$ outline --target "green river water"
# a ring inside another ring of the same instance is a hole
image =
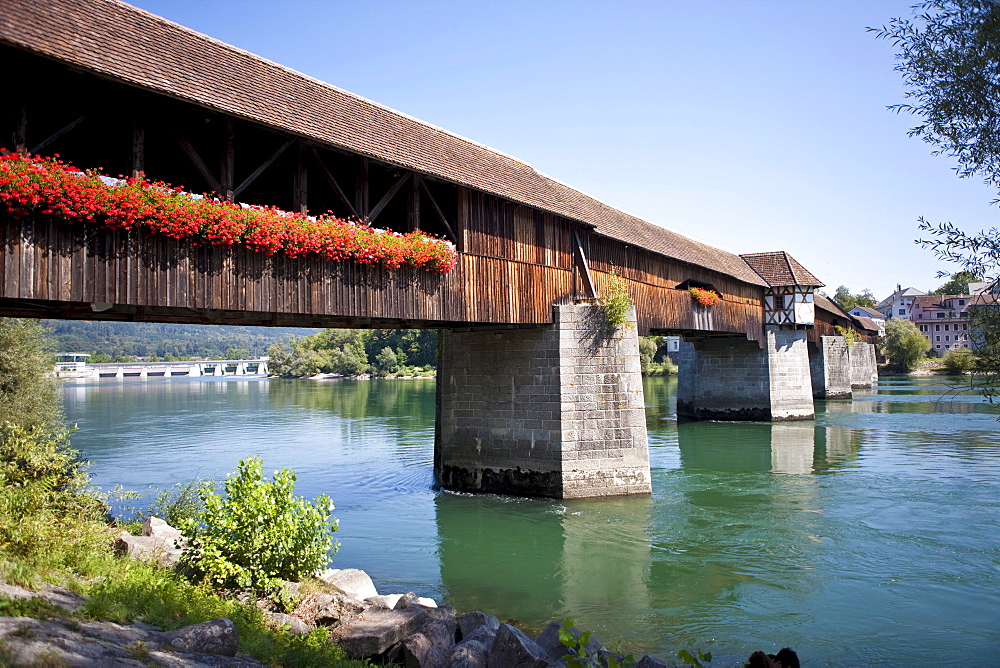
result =
[[[479,609],[536,627],[570,616],[606,644],[671,658],[683,647],[713,651],[716,665],[730,665],[754,651],[792,646],[807,665],[1000,665],[1000,408],[953,390],[946,379],[889,379],[847,401],[817,402],[817,420],[799,423],[677,423],[675,409],[676,378],[652,378],[645,383],[653,489],[652,498],[561,501],[450,494],[433,488],[434,380],[293,381],[208,379],[68,383],[62,390],[69,420],[79,425],[73,443],[91,462],[95,485],[147,490],[202,476],[224,477],[243,455],[260,454],[267,470],[288,466],[298,471],[298,493],[311,497],[325,491],[336,503],[341,547],[332,565],[366,569],[382,594],[411,591],[466,610]]]

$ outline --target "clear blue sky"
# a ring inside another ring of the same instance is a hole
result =
[[[364,1],[136,0],[136,6],[519,158],[543,172],[616,207],[693,238],[736,253],[785,249],[826,283],[829,295],[842,283],[855,292],[868,287],[881,299],[899,284],[930,290],[941,284],[937,269],[954,270],[915,244],[917,217],[953,222],[972,232],[995,225],[997,208],[988,204],[997,194],[979,182],[956,178],[950,159],[930,156],[930,146],[905,135],[916,119],[887,112],[885,106],[902,101],[902,82],[893,68],[893,48],[864,30],[910,14],[911,0],[707,0],[703,1],[559,0],[368,0]]]

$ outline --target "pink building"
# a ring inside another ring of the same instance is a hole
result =
[[[976,349],[970,337],[969,315],[967,309],[975,298],[968,295],[926,295],[913,297],[910,319],[929,340],[931,349],[938,354],[943,354],[951,349],[960,348]]]

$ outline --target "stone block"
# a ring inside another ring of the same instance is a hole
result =
[[[402,642],[403,657],[406,665],[410,668],[433,668],[447,666],[455,645],[454,630],[454,621],[451,625],[440,621],[432,621],[422,626],[419,630],[405,638]]]
[[[318,574],[318,578],[336,587],[341,591],[358,601],[363,601],[368,598],[379,595],[370,577],[363,571],[359,569],[325,569]]]
[[[165,641],[177,652],[208,654],[226,656],[235,656],[238,648],[238,638],[235,626],[227,617],[217,619],[163,633]]]
[[[522,668],[546,668],[548,664],[548,656],[545,650],[523,632],[509,624],[502,624],[497,633],[489,654],[487,664],[491,668],[507,668],[515,666]]]
[[[372,609],[342,625],[333,632],[333,638],[351,657],[360,658],[381,655],[394,645],[415,632],[429,620],[426,609],[416,606],[399,610],[390,610]]]

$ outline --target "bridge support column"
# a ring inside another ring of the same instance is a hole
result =
[[[683,342],[680,350],[677,401],[677,417],[699,420],[760,421],[808,420],[814,417],[813,399],[805,330],[765,326],[765,338],[763,350],[756,342],[734,337],[701,339],[697,343]]]
[[[576,498],[651,493],[648,450],[638,344],[634,315],[616,331],[609,331],[601,307],[587,304],[555,306],[555,325],[543,328],[490,331],[443,332],[439,352],[435,473],[441,486],[462,491],[562,498]]]
[[[877,380],[877,365],[874,345],[863,342],[859,342],[852,345],[849,352],[850,382],[853,388],[870,388]]]
[[[852,397],[851,367],[846,340],[843,336],[820,336],[818,345],[809,344],[809,359],[812,382],[813,397],[819,399],[840,399]]]

